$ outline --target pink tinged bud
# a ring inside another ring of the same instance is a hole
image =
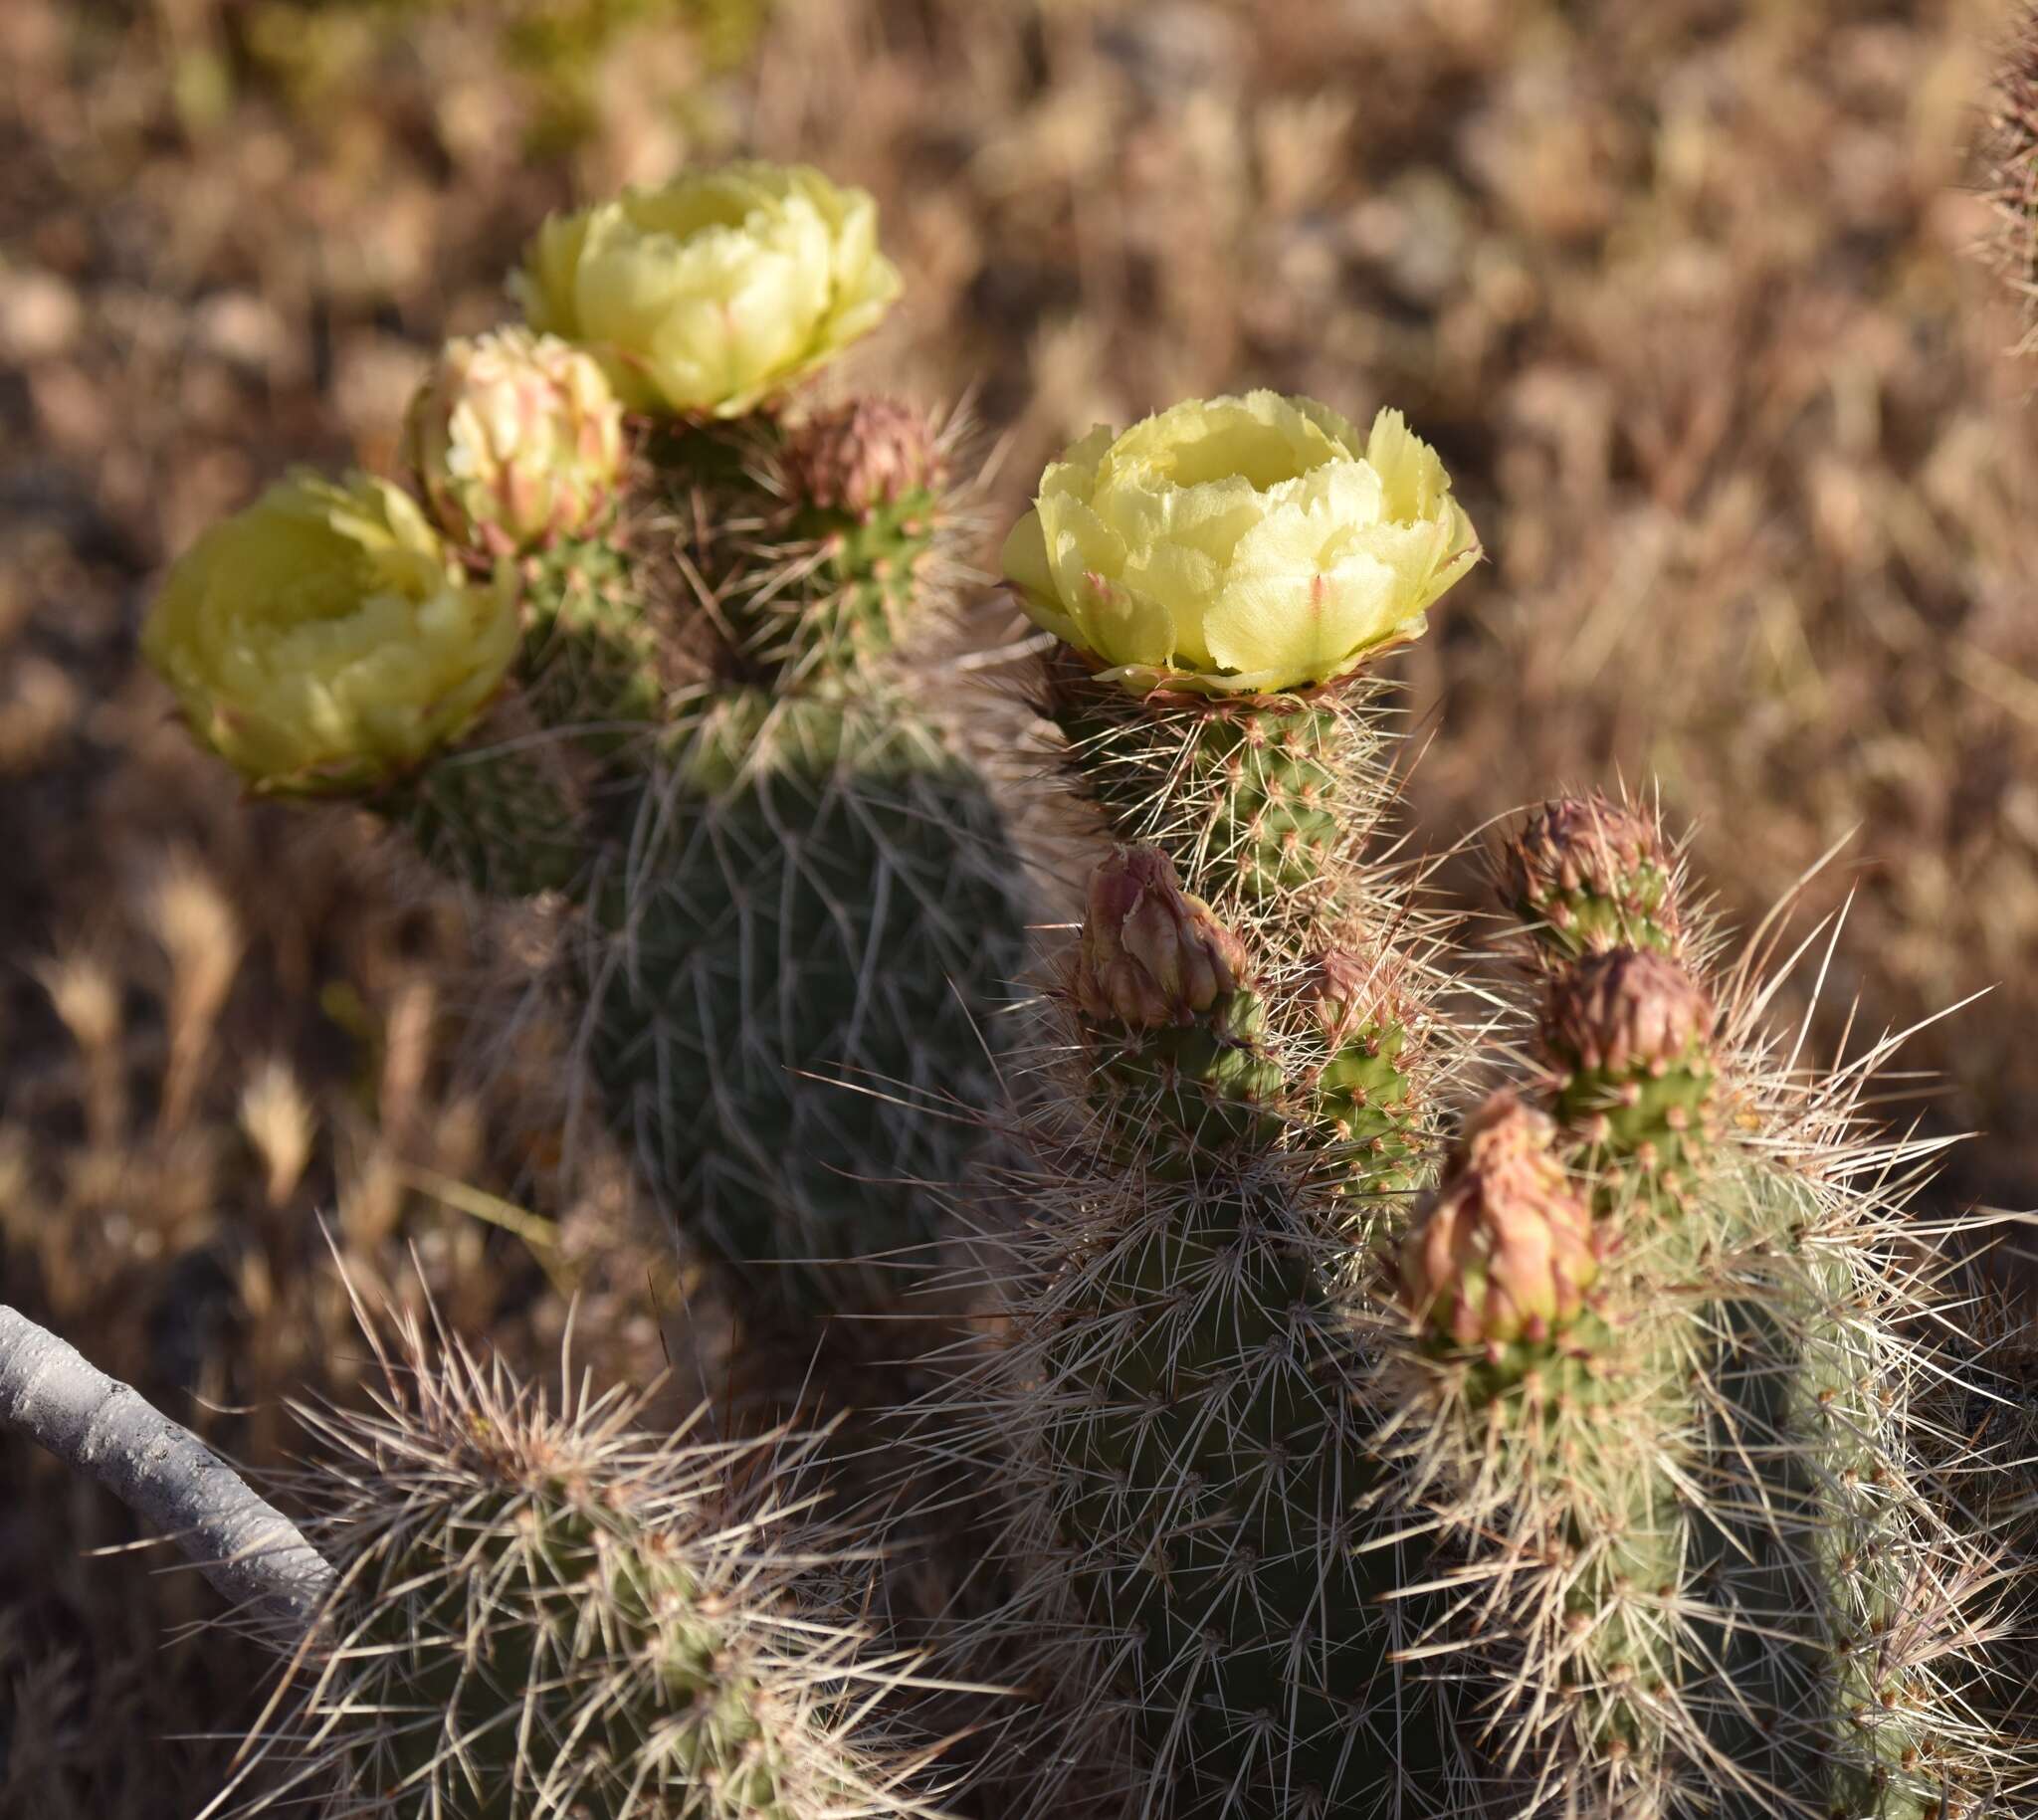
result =
[[[1394,997],[1392,976],[1379,960],[1369,960],[1348,949],[1328,949],[1316,958],[1303,989],[1305,999],[1332,1048],[1342,1048],[1366,1026],[1390,1015]]]
[[[1618,948],[1585,957],[1562,971],[1551,984],[1542,1024],[1543,1045],[1558,1062],[1573,1068],[1624,1075],[1646,1072],[1658,1075],[1693,1059],[1711,1040],[1716,1018],[1708,992],[1679,961],[1653,951]]]
[[[945,462],[925,417],[899,400],[862,397],[811,419],[796,433],[788,453],[791,480],[800,497],[815,506],[864,515],[921,489],[937,489],[945,479]]]
[[[1083,933],[1070,987],[1073,1000],[1087,1019],[1143,1028],[1186,1022],[1237,988],[1246,961],[1243,946],[1200,900],[1180,890],[1172,861],[1157,848],[1122,849],[1092,874]]]
[[[1598,1273],[1598,1258],[1590,1212],[1552,1149],[1555,1129],[1550,1120],[1506,1092],[1492,1097],[1472,1118],[1442,1181],[1403,1245],[1399,1270],[1403,1306],[1425,1328],[1465,1347],[1546,1339],[1575,1319]]]

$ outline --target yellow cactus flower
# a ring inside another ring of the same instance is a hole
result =
[[[1380,650],[1422,634],[1426,609],[1469,570],[1479,553],[1475,534],[1435,452],[1409,432],[1399,412],[1382,410],[1364,440],[1349,422],[1316,401],[1259,392],[1180,403],[1120,434],[1101,426],[1043,475],[1035,506],[1010,533],[1002,561],[1031,618],[1086,656],[1101,675],[1139,695],[1160,687],[1196,693],[1276,693],[1338,680]]]
[[[406,455],[442,528],[457,540],[499,555],[520,553],[593,528],[606,513],[621,477],[624,456],[621,408],[597,361],[562,340],[513,327],[472,339],[449,340],[412,402],[405,423]]]
[[[838,187],[811,167],[739,162],[544,221],[515,282],[529,325],[579,343],[600,360],[618,394],[633,408],[726,418],[748,412],[873,328],[900,292],[900,274],[876,247],[876,203],[863,189]]]
[[[266,793],[335,794],[365,790],[411,767],[469,726],[499,687],[518,646],[518,607],[508,574],[491,583],[471,579],[408,497],[388,483],[355,474],[341,483],[300,473],[271,488],[254,506],[208,529],[171,567],[141,635],[144,656],[175,692],[194,734]]]

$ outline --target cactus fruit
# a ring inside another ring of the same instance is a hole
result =
[[[1079,951],[1067,988],[1072,1008],[1096,1047],[1089,1078],[1105,1141],[1119,1154],[1156,1174],[1194,1170],[1248,1142],[1272,1143],[1280,1133],[1281,1070],[1270,1049],[1264,1002],[1240,980],[1247,961],[1242,944],[1199,901],[1181,892],[1165,854],[1148,847],[1121,852],[1098,868],[1092,878]]]
[[[873,1693],[907,1673],[897,1661],[859,1660],[860,1637],[809,1590],[831,1550],[797,1486],[798,1445],[712,1442],[632,1432],[643,1400],[570,1389],[562,1409],[455,1342],[433,1358],[414,1319],[399,1323],[393,1348],[375,1339],[384,1379],[369,1413],[301,1410],[319,1451],[301,1488],[321,1513],[313,1532],[339,1577],[291,1659],[229,1799],[245,1815],[307,1803],[335,1816],[459,1815],[491,1820],[573,1814],[596,1820],[800,1820],[927,1814],[909,1761],[869,1716]]]
[[[1304,1093],[1343,1163],[1335,1188],[1362,1213],[1391,1210],[1424,1183],[1431,1159],[1426,1123],[1435,1100],[1438,1043],[1425,1033],[1433,1020],[1420,992],[1414,967],[1391,946],[1367,958],[1352,947],[1332,947],[1319,954],[1304,975],[1303,997],[1323,1046],[1311,1067],[1309,1042],[1292,1037],[1290,1046],[1302,1059]]]
[[[1487,1699],[1493,1775],[1529,1813],[1665,1813],[1696,1722],[1684,1705],[1685,1666],[1697,1653],[1688,1616],[1690,1532],[1681,1493],[1692,1480],[1699,1438],[1690,1387],[1704,1363],[1705,1325],[1690,1314],[1679,1187],[1662,1167],[1670,1124],[1610,1123],[1595,1088],[1570,1095],[1586,1128],[1562,1125],[1567,1088],[1555,1095],[1555,1122],[1504,1097],[1475,1117],[1402,1250],[1403,1326],[1382,1320],[1384,1432],[1399,1434],[1397,1496],[1440,1523],[1452,1568],[1425,1647],[1458,1655]],[[1590,1022],[1607,997],[1581,992],[1565,1034],[1600,1058],[1618,1050],[1616,1030]],[[1690,1147],[1676,1153],[1689,1174],[1704,1162]]]
[[[1704,1162],[1716,1074],[1712,1051],[1714,1011],[1708,994],[1682,964],[1652,950],[1613,948],[1586,955],[1551,975],[1541,1023],[1541,1046],[1562,1075],[1552,1102],[1559,1118],[1597,1151],[1624,1160],[1662,1178],[1670,1193]]]
[[[811,1266],[774,1275],[778,1288],[806,1305],[870,1301],[888,1273],[930,1264],[937,1208],[928,1187],[956,1179],[993,1078],[986,1025],[1024,956],[1002,821],[975,774],[910,706],[884,694],[842,703],[732,688],[665,731],[670,748],[611,877],[596,887],[583,964],[587,1052],[613,1123],[632,1142],[660,1195],[730,1259]],[[841,1261],[884,1254],[858,1293]]]

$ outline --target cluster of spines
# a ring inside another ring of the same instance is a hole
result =
[[[713,426],[672,427],[651,443],[658,474],[653,521],[677,552],[683,587],[720,633],[728,680],[811,693],[858,687],[966,577],[960,551],[976,526],[968,488],[957,481],[970,426],[959,412],[935,422],[893,398],[859,397],[790,425],[769,414]]]
[[[1338,886],[1382,819],[1392,791],[1381,686],[1364,673],[1311,693],[1273,697],[1204,696],[1158,689],[1138,698],[1091,674],[1075,653],[1058,649],[1046,663],[1042,709],[1064,736],[1066,765],[1077,793],[1096,804],[1115,839],[1157,845],[1175,861],[1184,879],[1222,914],[1263,934],[1319,923],[1333,910]]]
[[[320,1456],[300,1489],[320,1514],[312,1534],[337,1570],[336,1585],[290,1657],[234,1782],[210,1811],[252,1814],[305,1806],[335,1816],[468,1815],[513,1820],[573,1812],[599,1820],[782,1820],[929,1815],[924,1755],[894,1745],[873,1711],[911,1668],[867,1652],[863,1637],[812,1589],[854,1558],[816,1523],[798,1476],[806,1445],[782,1436],[731,1444],[636,1432],[643,1400],[564,1385],[562,1408],[453,1342],[435,1354],[414,1320],[403,1320],[389,1345],[372,1333],[384,1379],[368,1411],[301,1410]]]

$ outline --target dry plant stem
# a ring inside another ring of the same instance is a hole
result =
[[[333,1583],[333,1570],[284,1515],[266,1502],[190,1431],[158,1413],[136,1391],[99,1371],[75,1348],[10,1308],[0,1305],[0,1425],[19,1431],[74,1468],[98,1480],[134,1512],[169,1534],[223,1596],[301,1632]]]

